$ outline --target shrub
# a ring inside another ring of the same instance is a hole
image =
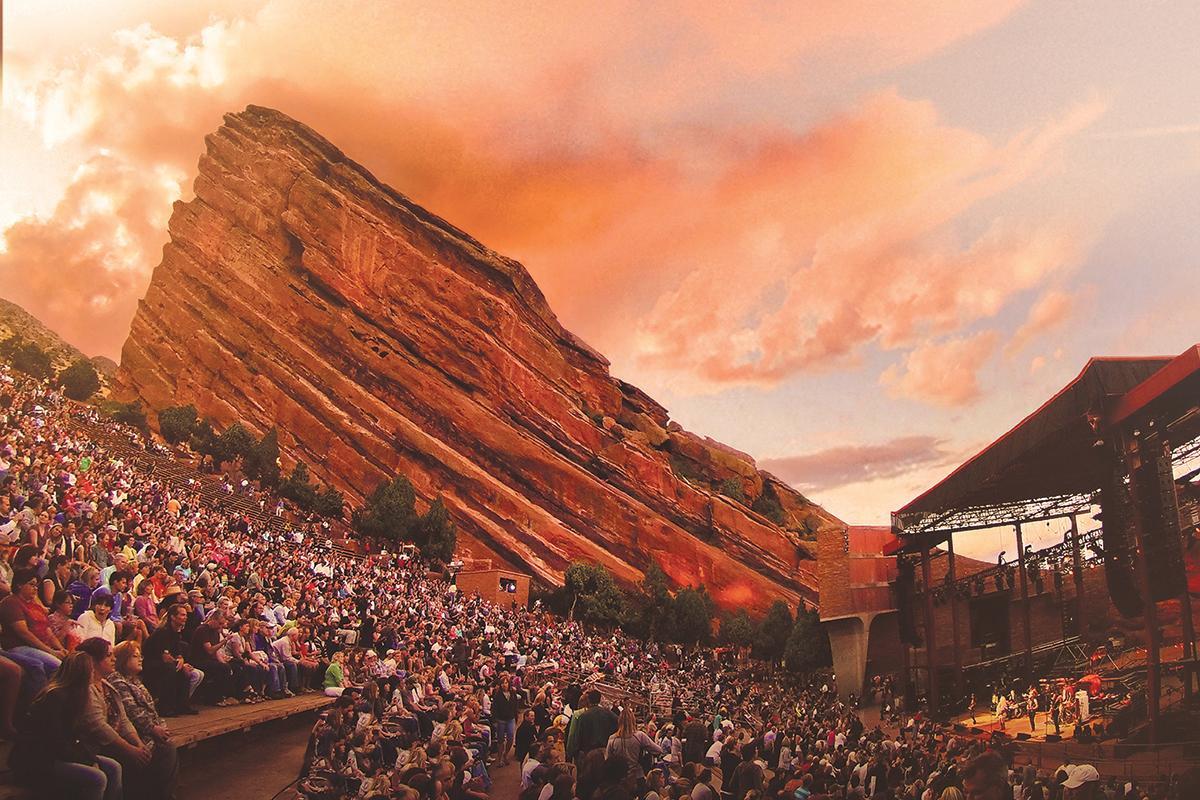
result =
[[[311,510],[321,516],[333,519],[341,519],[344,514],[345,501],[341,491],[327,485],[321,492],[316,493]]]
[[[295,502],[302,510],[311,508],[317,503],[317,493],[315,488],[310,482],[307,465],[302,461],[298,461],[288,479],[281,484],[278,490],[280,495]]]
[[[769,661],[777,661],[782,657],[788,638],[792,631],[793,625],[793,619],[787,604],[781,600],[776,600],[769,609],[759,628],[754,645],[754,656]]]
[[[610,627],[622,624],[628,614],[627,600],[611,574],[603,565],[583,562],[573,562],[568,568],[564,576],[564,595],[568,602],[568,616],[593,624]]]
[[[167,407],[158,411],[159,430],[165,440],[171,444],[176,445],[188,440],[197,432],[198,420],[198,412],[194,405],[188,405]],[[212,432],[211,425],[205,423],[208,427],[208,434]]]
[[[85,401],[100,389],[101,383],[94,365],[86,359],[79,359],[58,373],[57,382],[63,387],[65,395],[74,401]]]
[[[116,422],[128,425],[137,429],[144,435],[149,435],[149,426],[146,416],[140,404],[135,401],[127,403],[108,401],[100,406],[100,410]]]
[[[217,440],[217,452],[213,454],[214,461],[218,465],[225,462],[233,461],[240,457],[244,458],[248,456],[255,444],[255,439],[248,429],[239,422],[235,422],[226,429]]]
[[[685,644],[694,644],[705,643],[711,638],[713,609],[713,602],[703,587],[698,588],[688,587],[679,591],[674,598],[674,624],[673,633],[676,640]]]
[[[407,541],[411,539],[413,527],[417,520],[415,509],[415,491],[406,477],[399,476],[380,485],[370,496],[363,507],[355,510],[352,518],[354,526],[362,533],[394,542]]]
[[[0,343],[0,355],[7,359],[14,368],[38,380],[46,380],[54,375],[50,356],[33,342],[28,341],[19,334],[14,334]]]
[[[722,621],[719,633],[719,640],[723,645],[738,647],[747,647],[753,644],[757,633],[756,626],[745,610],[740,610],[736,614],[725,617]]]
[[[278,434],[276,428],[272,427],[259,442],[253,445],[245,455],[244,464],[247,475],[252,479],[257,480],[262,486],[273,487],[279,485],[280,477]]]
[[[761,493],[753,502],[751,506],[752,510],[767,518],[777,525],[782,526],[786,523],[786,516],[775,489],[770,482],[766,482]]]
[[[817,611],[799,610],[794,625],[785,645],[783,656],[787,669],[803,673],[808,673],[832,664],[831,648],[827,633],[821,624]]]
[[[746,498],[742,482],[738,478],[731,477],[723,480],[718,487],[718,492],[722,495],[727,497],[740,503],[745,503]]]
[[[427,558],[445,562],[452,559],[456,543],[456,525],[450,517],[442,498],[439,495],[431,505],[427,512],[416,520],[412,527],[413,542]]]

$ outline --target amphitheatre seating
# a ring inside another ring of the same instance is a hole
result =
[[[99,425],[77,417],[73,421],[79,431],[103,445],[110,455],[133,465],[157,479],[183,490],[194,491],[205,501],[215,507],[231,509],[243,514],[259,527],[275,534],[283,534],[293,529],[286,520],[263,508],[251,499],[237,492],[229,493],[217,477],[200,471],[179,458],[149,451]],[[350,558],[363,558],[362,554],[327,539],[324,544],[337,555]]]
[[[167,720],[167,727],[172,731],[171,740],[179,748],[187,748],[207,739],[233,732],[248,730],[259,724],[324,708],[334,702],[333,698],[320,694],[302,694],[295,697],[251,705],[220,707],[202,707],[198,715],[187,717],[178,717]]]

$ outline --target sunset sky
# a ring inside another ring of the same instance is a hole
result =
[[[0,295],[21,304],[86,352],[116,357],[164,243],[172,200],[189,195],[203,136],[250,102],[277,108],[312,126],[390,185],[530,269],[564,325],[611,358],[614,374],[643,387],[687,427],[744,450],[850,523],[878,523],[1076,376],[1090,355],[1176,354],[1200,339],[1200,4],[1193,2],[987,2],[558,3],[88,2],[4,2],[3,106],[0,117]]]

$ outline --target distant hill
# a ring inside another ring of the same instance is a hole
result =
[[[105,388],[109,385],[117,369],[117,364],[107,357],[101,356],[90,358],[65,340],[22,307],[0,297],[0,341],[16,333],[41,348],[50,356],[53,367],[57,372],[79,359],[91,360],[100,376]]]

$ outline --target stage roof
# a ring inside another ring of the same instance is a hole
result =
[[[1044,519],[1086,510],[1102,480],[1104,464],[1097,441],[1109,425],[1163,416],[1176,445],[1195,438],[1200,431],[1200,414],[1195,411],[1200,398],[1200,346],[1193,347],[1176,357],[1092,358],[1076,378],[1025,419],[893,515],[893,530],[907,538],[922,532],[920,546],[930,546],[945,539],[945,532],[998,526],[1022,520]]]

